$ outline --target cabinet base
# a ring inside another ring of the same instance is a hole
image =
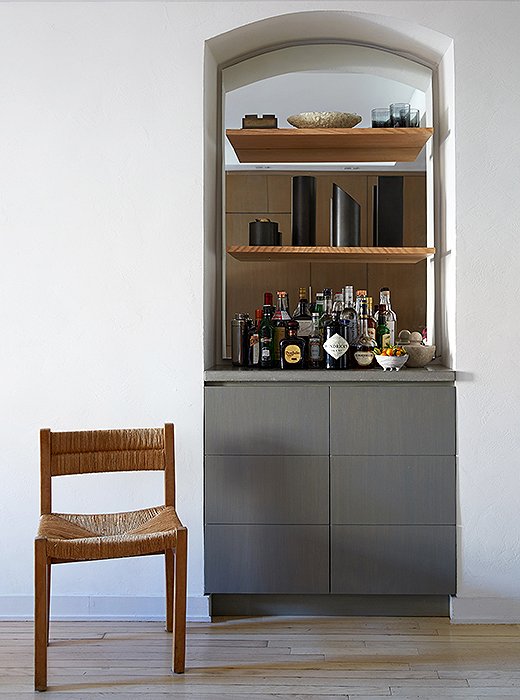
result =
[[[315,594],[211,594],[210,599],[210,613],[211,617],[224,616],[262,616],[271,615],[275,616],[294,615],[340,616],[438,616],[449,617],[450,595],[365,595]]]

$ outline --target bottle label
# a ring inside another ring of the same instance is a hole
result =
[[[296,319],[299,325],[298,334],[301,337],[308,337],[312,330],[312,320],[302,319]]]
[[[391,346],[391,337],[390,333],[386,334],[381,335],[381,349],[384,349]]]
[[[347,352],[349,345],[347,341],[343,337],[336,333],[327,340],[323,345],[323,347],[328,354],[332,357],[337,360]]]
[[[367,330],[367,335],[375,341],[376,339],[376,329],[373,327],[369,327]]]
[[[250,363],[253,365],[257,365],[259,361],[260,357],[260,340],[257,332],[250,337]]]
[[[309,349],[310,359],[314,361],[319,361],[320,359],[321,343],[319,338],[313,338],[309,340]]]
[[[301,361],[302,357],[300,346],[291,344],[284,347],[284,360],[289,363],[297,363]]]
[[[358,365],[363,367],[368,366],[373,362],[374,354],[370,351],[355,351],[354,356]]]
[[[285,326],[276,326],[274,330],[274,358],[277,363],[280,359],[280,342],[285,338],[286,334],[286,330]]]

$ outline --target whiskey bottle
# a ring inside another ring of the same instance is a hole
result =
[[[300,369],[304,368],[305,358],[305,343],[304,339],[297,336],[298,326],[298,322],[293,320],[287,322],[287,337],[281,340],[280,345],[280,365],[281,369]]]
[[[373,303],[373,297],[367,297],[367,326],[368,334],[373,340],[377,342],[376,336],[377,334],[377,323],[373,315],[373,311],[372,307]]]
[[[367,324],[368,320],[367,305],[366,300],[361,304],[360,325],[361,331],[354,345],[353,352],[353,359],[355,366],[365,369],[371,368],[374,364],[375,360],[373,351],[376,346],[375,342],[368,334]]]
[[[299,302],[293,314],[293,320],[298,321],[298,333],[300,337],[308,338],[310,334],[312,325],[312,317],[309,311],[307,295],[306,289],[299,287]]]
[[[279,365],[280,359],[280,342],[286,335],[286,330],[287,322],[291,320],[291,317],[288,310],[288,297],[286,291],[277,291],[277,304],[276,309],[272,318],[272,324],[274,327],[274,357],[275,365]]]
[[[390,332],[386,320],[386,304],[379,304],[379,322],[377,328],[376,337],[376,341],[378,348],[383,349],[391,345],[390,340]]]
[[[249,344],[248,362],[249,366],[257,368],[260,362],[260,341],[259,330],[263,314],[263,310],[260,308],[255,310],[255,324],[250,327],[249,334]]]
[[[343,335],[344,327],[340,322],[341,304],[343,303],[338,300],[338,305],[336,305],[330,318],[326,320],[323,328],[324,336],[323,346],[326,369],[344,369],[348,368],[348,354],[349,344]]]
[[[272,368],[274,365],[274,328],[271,323],[271,305],[267,304],[263,306],[263,316],[259,328],[260,357],[259,364],[260,368]]]
[[[312,329],[308,341],[307,364],[309,368],[314,369],[322,367],[323,361],[322,341],[319,329],[319,313],[312,313]]]
[[[343,335],[349,344],[352,346],[358,336],[358,329],[357,325],[358,323],[357,314],[354,307],[353,294],[353,286],[346,286],[344,289],[344,307],[340,316],[340,321],[344,327]]]
[[[386,324],[389,330],[390,336],[390,345],[394,345],[396,343],[397,325],[397,317],[391,306],[390,299],[390,290],[386,287],[380,288],[380,304],[386,304],[386,309],[385,316]]]

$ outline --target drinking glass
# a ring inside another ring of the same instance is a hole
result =
[[[390,118],[392,127],[410,127],[410,105],[407,103],[394,103],[390,105]]]
[[[390,119],[390,112],[389,108],[376,108],[371,110],[371,122],[372,128],[386,128],[391,126]]]
[[[419,127],[420,125],[420,113],[418,109],[410,109],[410,127]]]

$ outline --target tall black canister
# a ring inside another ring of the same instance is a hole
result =
[[[292,179],[292,246],[315,246],[316,242],[316,179],[312,176],[294,176]]]

